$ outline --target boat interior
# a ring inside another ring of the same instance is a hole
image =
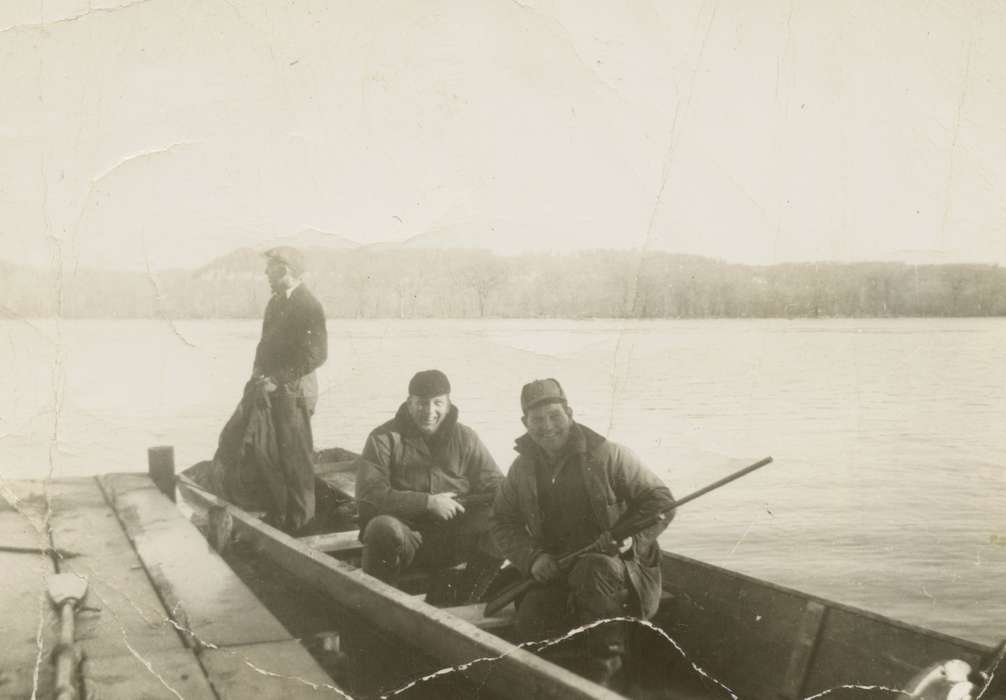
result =
[[[902,697],[917,679],[950,660],[961,660],[972,668],[972,698],[1006,698],[1003,679],[995,673],[1004,655],[1004,644],[996,648],[944,635],[667,552],[662,555],[663,593],[659,612],[651,622],[607,621],[600,624],[625,624],[630,629],[627,662],[606,688],[588,682],[583,696],[712,700],[731,698],[786,700]],[[355,697],[515,697],[490,678],[511,650],[474,658],[459,651],[466,664],[444,665],[442,640],[422,623],[427,620],[446,633],[470,637],[482,632],[513,643],[513,603],[491,618],[484,615],[484,602],[497,591],[492,575],[487,586],[482,572],[475,575],[464,566],[446,570],[411,572],[396,583],[402,594],[379,594],[383,585],[358,570],[362,548],[353,526],[353,472],[343,463],[320,471],[325,487],[318,506],[335,515],[323,528],[343,528],[304,536],[276,553],[272,537],[263,538],[253,518],[227,536],[231,543],[224,557],[284,623],[303,638],[341,686]],[[299,573],[301,563],[288,564],[287,549],[297,549],[303,556],[341,562],[367,591],[358,595],[318,583],[322,574]],[[560,667],[577,672],[583,634],[576,633],[527,648]]]

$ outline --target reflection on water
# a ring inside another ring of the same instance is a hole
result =
[[[518,394],[523,381],[554,375],[564,383],[579,420],[634,449],[681,496],[767,454],[776,464],[684,507],[662,541],[670,550],[964,637],[991,642],[1004,634],[1006,549],[1006,320],[612,321],[330,321],[331,359],[321,372],[322,393],[314,423],[317,445],[360,449],[369,430],[394,414],[414,370],[442,367],[451,379],[462,420],[478,431],[505,470],[521,427]],[[152,444],[174,444],[180,467],[209,456],[248,375],[259,328],[258,321],[6,322],[0,323],[0,385],[6,400],[0,411],[0,470],[4,476],[36,477],[145,469],[145,449]]]

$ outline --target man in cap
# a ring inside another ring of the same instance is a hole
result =
[[[303,531],[315,515],[314,472],[314,453],[310,419],[317,402],[318,392],[315,371],[327,359],[327,331],[323,307],[301,280],[305,268],[301,252],[287,245],[266,250],[266,274],[273,293],[266,307],[260,341],[255,354],[253,380],[268,399],[278,448],[282,479],[273,473],[267,478],[274,501],[269,517],[273,524],[289,532]]]
[[[442,371],[434,369],[418,372],[409,383],[408,396],[393,419],[374,429],[366,441],[358,474],[356,493],[359,509],[364,571],[392,584],[405,569],[413,565],[432,567],[449,566],[467,560],[478,550],[491,554],[491,541],[488,535],[488,510],[503,477],[491,455],[472,429],[458,422],[458,409],[450,400],[451,385]]]
[[[494,502],[491,529],[497,547],[519,569],[539,583],[518,601],[515,629],[523,641],[539,640],[561,633],[573,627],[612,617],[633,616],[649,619],[657,612],[661,590],[658,537],[666,521],[620,543],[612,541],[611,529],[622,517],[642,517],[666,510],[674,503],[669,489],[628,450],[575,421],[562,386],[553,378],[526,383],[521,392],[522,422],[528,431],[515,441],[518,454]],[[581,671],[601,682],[609,682],[622,665],[627,631],[622,623],[603,623],[586,635],[585,644],[588,654]],[[593,544],[596,551],[579,557],[569,569],[560,569],[556,561],[565,554]]]

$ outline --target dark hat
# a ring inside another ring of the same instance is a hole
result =
[[[278,262],[284,264],[295,277],[299,277],[304,273],[305,269],[304,259],[302,253],[297,249],[290,246],[278,246],[265,251],[264,255],[268,260]]]
[[[524,414],[534,407],[548,403],[559,403],[566,404],[567,400],[563,389],[557,380],[548,377],[548,379],[536,380],[524,385],[521,392],[521,406]]]
[[[409,395],[424,398],[428,398],[442,395],[450,393],[451,389],[450,383],[447,377],[442,371],[435,369],[431,369],[418,372],[413,377],[409,383],[408,391]]]

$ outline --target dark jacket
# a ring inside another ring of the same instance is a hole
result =
[[[254,374],[271,377],[278,385],[289,385],[288,390],[298,391],[310,400],[317,397],[317,385],[312,373],[327,360],[327,333],[324,311],[320,303],[302,282],[291,293],[288,300],[284,293],[273,294],[266,307],[263,323],[261,339],[256,350],[254,365]],[[302,387],[299,381],[303,378],[307,378]]]
[[[666,509],[674,503],[669,489],[627,449],[580,425],[574,424],[583,436],[574,449],[566,468],[581,467],[594,518],[601,530],[610,530],[626,512],[644,516]],[[511,562],[527,575],[535,558],[545,551],[536,473],[542,460],[540,450],[526,433],[517,440],[515,448],[518,453],[495,500],[491,520],[491,531],[496,545]],[[630,580],[639,598],[643,618],[648,619],[656,613],[661,593],[660,552],[656,538],[671,518],[633,537],[633,554],[626,563]]]
[[[403,403],[394,418],[372,431],[364,446],[356,487],[361,532],[372,517],[382,514],[391,515],[414,524],[425,515],[430,494],[454,492],[459,496],[494,493],[503,477],[492,456],[472,429],[458,422],[458,408],[452,405],[448,415],[432,438],[426,438],[415,425]]]

